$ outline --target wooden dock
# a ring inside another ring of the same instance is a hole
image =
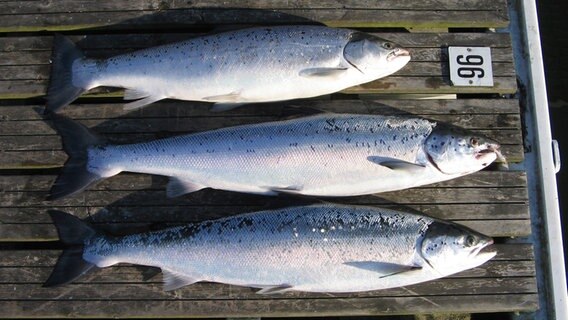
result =
[[[323,23],[330,26],[360,29],[398,43],[411,51],[412,61],[397,74],[335,94],[314,99],[247,106],[223,113],[209,113],[207,103],[172,101],[159,102],[138,111],[124,112],[121,90],[107,88],[92,90],[61,112],[117,143],[129,143],[241,124],[278,120],[292,113],[301,115],[306,107],[345,113],[410,114],[450,123],[488,135],[502,143],[504,154],[512,162],[522,162],[524,151],[519,101],[513,97],[517,87],[510,34],[492,30],[509,25],[506,0],[438,1],[393,0],[375,1],[282,1],[209,1],[203,0],[181,1],[71,1],[0,1],[0,221],[0,316],[7,318],[102,317],[258,317],[375,315],[533,311],[539,308],[532,243],[509,240],[527,237],[531,232],[525,171],[498,171],[495,167],[455,180],[402,191],[358,197],[326,199],[338,203],[411,208],[439,218],[453,220],[496,238],[498,255],[484,265],[447,278],[408,287],[352,294],[323,294],[292,292],[273,296],[256,295],[255,289],[212,283],[199,283],[171,292],[162,291],[161,276],[148,277],[155,269],[125,265],[96,271],[69,285],[56,288],[42,288],[61,250],[57,235],[46,211],[55,208],[85,218],[112,233],[126,233],[291,204],[291,198],[271,198],[206,189],[174,200],[165,196],[166,178],[124,173],[97,184],[81,194],[53,202],[43,201],[66,157],[59,137],[42,114],[44,96],[49,76],[53,32],[68,34],[89,57],[104,57],[200,35],[216,28],[259,25]],[[455,45],[492,47],[494,87],[455,87],[450,84],[446,48]],[[455,94],[457,99],[416,100],[415,97]]]

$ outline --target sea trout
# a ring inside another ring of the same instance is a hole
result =
[[[326,113],[295,119],[231,127],[134,144],[112,145],[83,126],[57,114],[53,114],[54,125],[62,136],[64,148],[69,158],[52,188],[48,199],[55,199],[77,193],[93,183],[124,171],[170,176],[167,192],[168,196],[173,197],[207,188],[268,195],[286,193],[315,196],[352,196],[398,190],[447,180],[475,172],[486,167],[498,158],[504,160],[498,143],[486,137],[420,118],[410,117]]]
[[[45,286],[52,286],[71,282],[94,267],[104,268],[120,263],[129,263],[162,268],[165,290],[171,290],[200,281],[207,281],[259,288],[262,295],[292,291],[323,292],[356,292],[404,286],[444,277],[480,265],[495,256],[496,252],[487,247],[493,243],[492,239],[460,225],[420,215],[378,208],[328,205],[313,205],[257,212],[145,233],[116,237],[102,234],[72,215],[57,211],[49,212],[57,227],[61,241],[70,246],[62,254]]]
[[[124,99],[134,101],[126,105],[125,109],[136,109],[165,98],[210,102],[215,103],[213,108],[218,111],[230,109],[244,103],[277,101],[318,96],[335,92],[389,75],[404,67],[411,58],[408,51],[391,42],[358,31],[320,26],[276,26],[251,28],[214,34],[124,54],[106,59],[89,59],[68,39],[59,35],[55,37],[50,84],[47,93],[47,111],[55,111],[69,104],[85,91],[101,86],[126,88]]]

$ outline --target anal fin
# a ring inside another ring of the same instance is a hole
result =
[[[298,194],[300,192],[303,190],[303,186],[299,185],[289,185],[291,186],[279,187],[270,187],[266,188],[273,192],[280,193]]]
[[[177,177],[170,177],[167,187],[166,192],[167,196],[171,198],[180,196],[185,194],[190,193],[206,188],[206,186],[198,184],[188,180],[184,180]]]
[[[350,261],[343,264],[357,268],[378,273],[381,278],[403,273],[415,270],[421,269],[421,266],[408,265],[404,265],[374,261]]]
[[[164,291],[169,291],[177,289],[181,287],[195,283],[201,280],[198,278],[168,270],[162,268],[164,287]]]
[[[255,293],[259,294],[277,294],[292,290],[293,287],[291,285],[283,284],[281,285],[271,286],[267,286],[260,290]]]
[[[331,68],[327,67],[322,67],[320,68],[312,68],[304,69],[299,72],[299,75],[303,77],[329,77],[334,78],[343,74],[348,70],[348,68],[342,67],[335,67]]]
[[[124,92],[124,96],[123,99],[126,100],[136,100],[145,98],[151,96],[151,94],[137,89],[126,88]]]
[[[158,101],[164,99],[164,97],[152,96],[147,96],[145,98],[128,103],[124,105],[124,110],[126,111],[130,111],[138,109]]]
[[[389,158],[374,156],[368,156],[367,160],[392,170],[401,171],[407,171],[411,172],[426,168],[425,166],[420,164],[413,163],[397,159]]]
[[[225,103],[237,103],[242,101],[242,97],[240,92],[234,91],[229,93],[225,94],[210,96],[204,97],[203,100],[212,102]]]

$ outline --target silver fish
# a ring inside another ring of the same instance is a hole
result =
[[[54,125],[62,136],[65,150],[70,157],[51,190],[50,199],[55,199],[81,191],[92,183],[124,171],[171,176],[167,189],[168,196],[174,197],[209,187],[217,189],[268,195],[287,193],[318,196],[351,196],[397,190],[443,181],[475,172],[484,168],[501,156],[498,142],[469,132],[450,128],[425,119],[390,116],[335,114],[323,114],[296,119],[232,127],[135,144],[112,145],[97,137],[86,128],[59,115],[53,114]]]
[[[126,105],[126,109],[136,109],[165,98],[212,102],[217,104],[214,108],[218,110],[230,109],[244,103],[277,101],[318,96],[335,92],[389,75],[404,67],[411,58],[408,51],[391,42],[358,31],[320,26],[277,26],[245,29],[199,37],[180,42],[133,52],[101,60],[89,59],[69,40],[60,35],[55,37],[51,78],[47,96],[47,111],[54,111],[70,103],[86,90],[101,86],[126,88],[125,99],[134,101]]]
[[[50,212],[62,241],[72,247],[63,253],[45,286],[69,283],[95,266],[102,268],[121,263],[131,263],[162,268],[166,290],[171,290],[200,281],[207,281],[261,288],[260,293],[277,293],[289,291],[326,292],[356,292],[404,286],[444,277],[482,264],[497,254],[493,249],[481,250],[494,243],[492,239],[462,226],[420,215],[378,208],[315,205],[258,212],[177,227],[164,230],[121,237],[112,237],[101,234],[74,216],[58,211]]]

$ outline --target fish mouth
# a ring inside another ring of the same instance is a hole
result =
[[[487,158],[489,158],[495,155],[495,159],[493,159],[484,164],[484,165],[488,165],[492,162],[496,160],[501,163],[499,164],[506,169],[508,169],[508,163],[506,159],[502,154],[500,150],[500,145],[496,144],[489,144],[485,149],[477,151],[475,154],[475,159],[478,160],[482,161]]]
[[[493,239],[489,239],[486,243],[480,246],[471,252],[469,256],[482,263],[494,257],[497,253],[496,248],[492,245],[494,244],[494,240]]]
[[[390,62],[396,59],[403,58],[407,58],[407,60],[410,60],[410,53],[408,50],[400,48],[395,48],[397,49],[392,50],[387,56],[386,60]]]

